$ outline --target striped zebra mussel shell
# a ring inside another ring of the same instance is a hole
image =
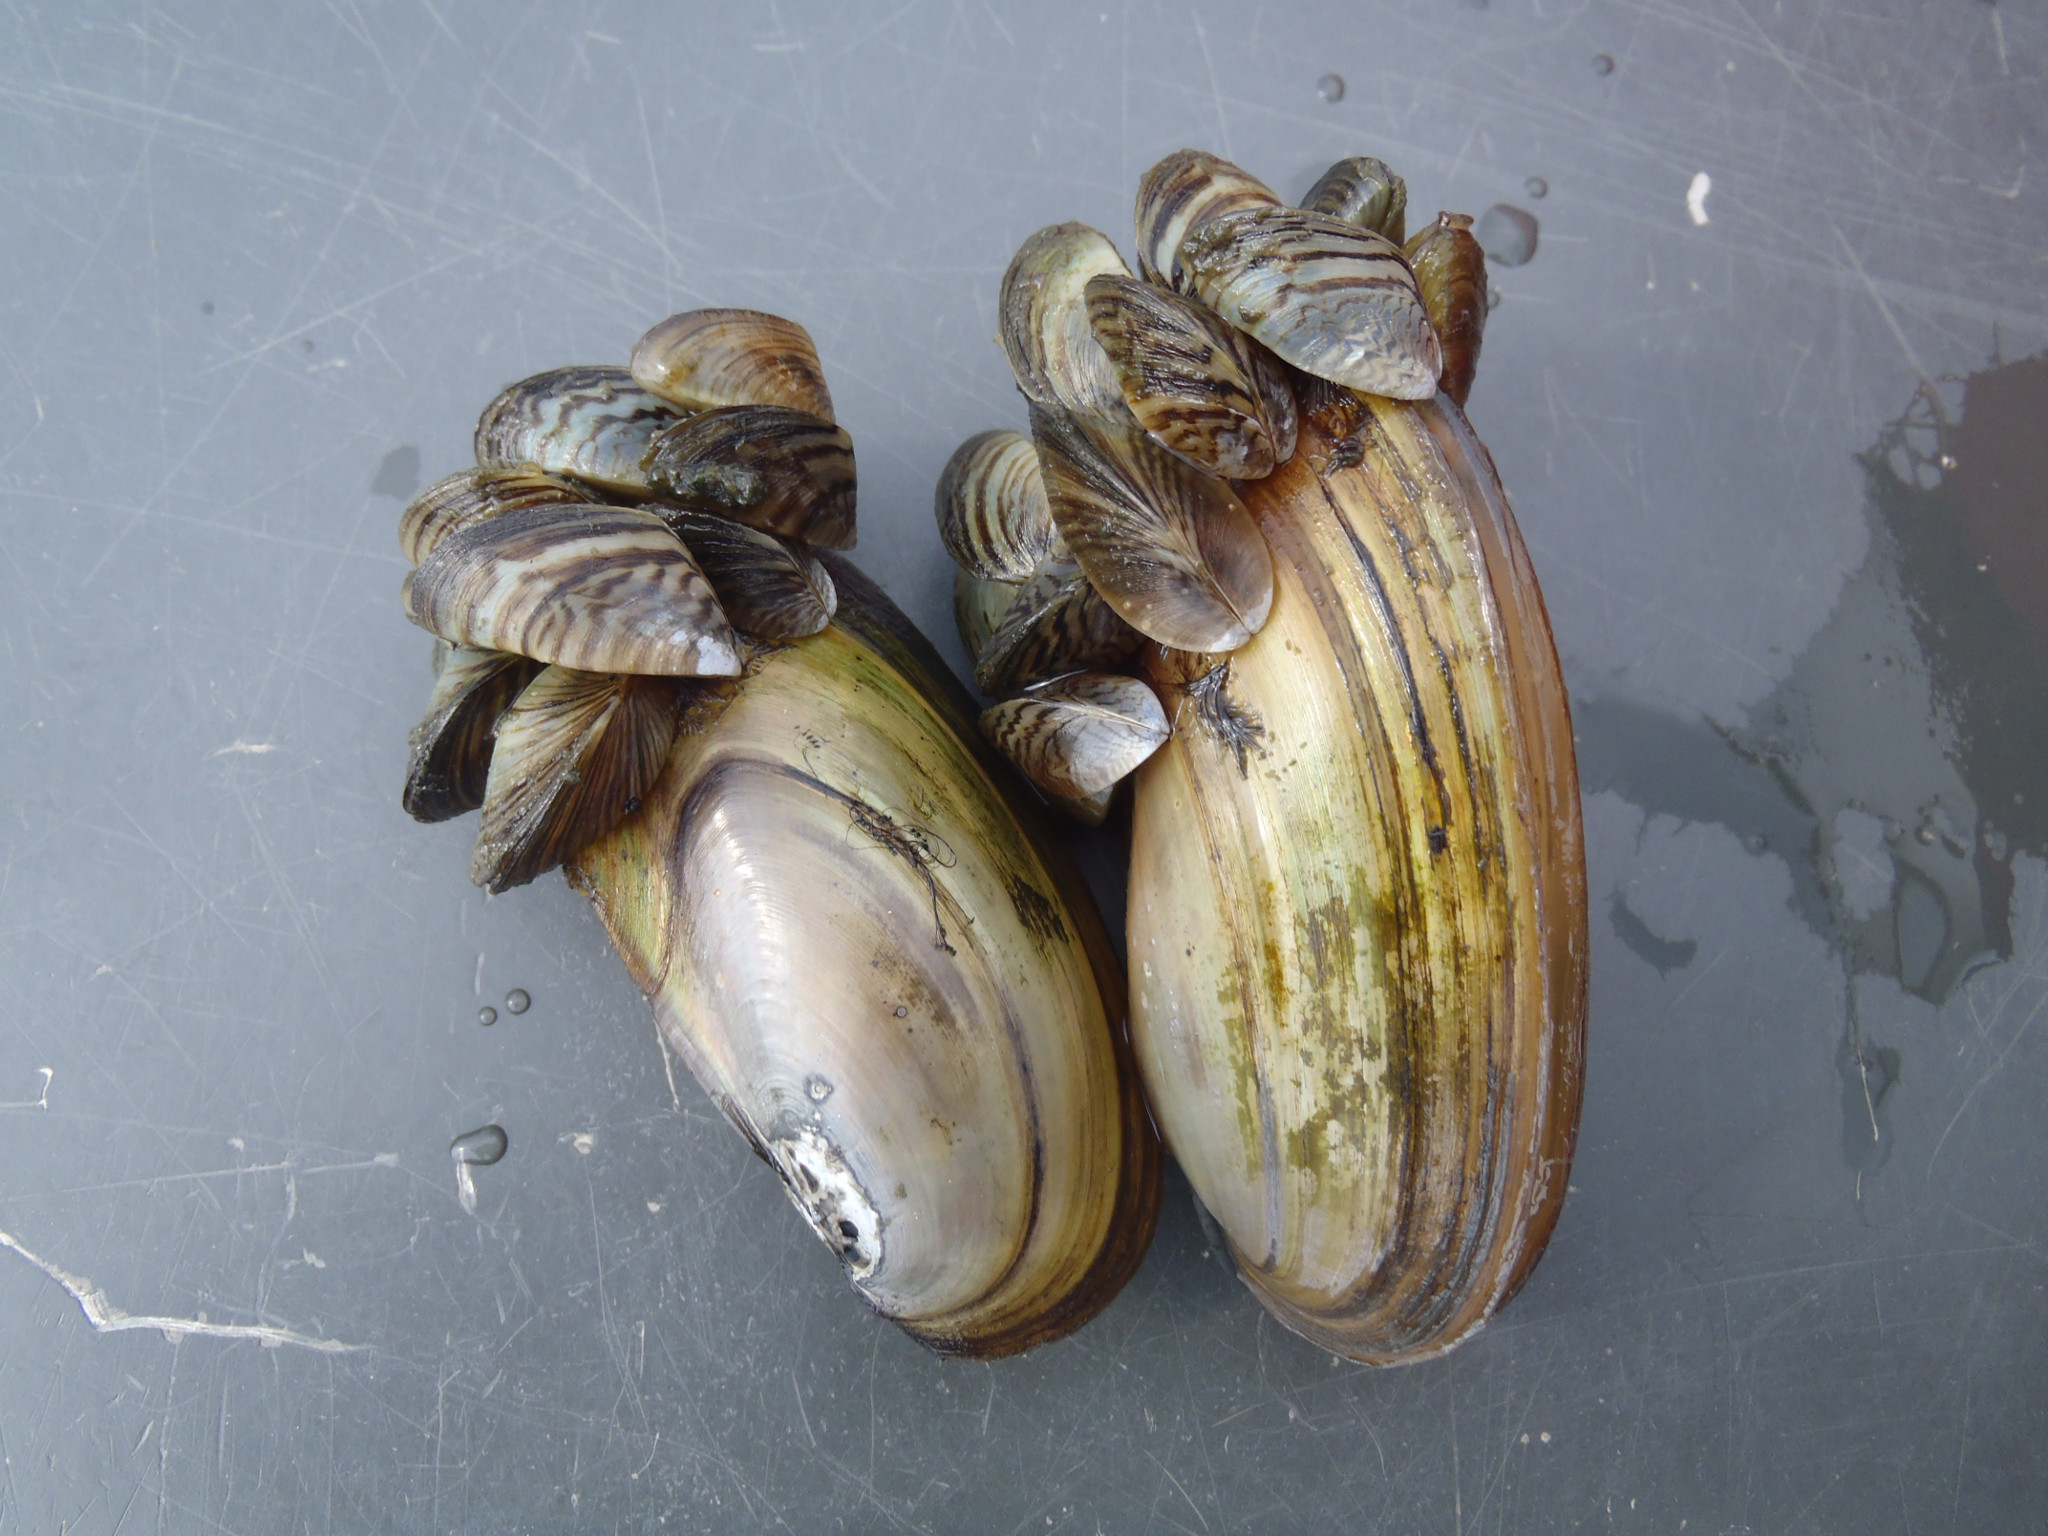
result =
[[[629,367],[632,378],[644,388],[688,410],[740,405],[775,405],[833,422],[832,402],[813,341],[804,327],[780,316],[744,309],[701,309],[672,316],[656,325],[635,345]]]
[[[571,478],[604,491],[636,498],[646,495],[649,487],[643,464],[656,436],[681,418],[684,412],[636,383],[626,369],[602,365],[564,367],[537,374],[508,387],[484,409],[474,436],[477,465],[486,469],[530,468]]]
[[[1059,545],[1035,451],[1030,439],[1012,430],[992,430],[967,439],[943,468],[935,495],[935,512],[942,542],[957,565],[977,577],[1009,582],[1025,581]]]
[[[1032,403],[1095,414],[1122,414],[1122,397],[1115,374],[1093,335],[1084,294],[1089,279],[1101,275],[1129,275],[1123,260],[1107,237],[1083,224],[1069,223],[1041,229],[1022,244],[1003,275],[998,302],[999,336],[1019,388]]]
[[[540,661],[589,671],[676,676],[734,675],[740,670],[739,644],[701,570],[679,539],[652,512],[622,507],[543,505],[508,511],[449,533],[405,580],[401,595],[409,619],[453,644],[517,653]]]
[[[1349,157],[1331,166],[1302,199],[1299,206],[1308,211],[1324,214],[1373,232],[1400,246],[1405,240],[1407,193],[1404,180],[1376,157]]]
[[[855,541],[856,477],[851,439],[845,431],[821,417],[776,405],[741,405],[706,410],[670,426],[650,443],[645,455],[645,477],[652,495],[659,501],[723,514],[751,526],[829,548],[851,548]]]
[[[1296,425],[1294,396],[1283,369],[1266,349],[1201,305],[1155,285],[1125,278],[1105,276],[1092,279],[1087,288],[1090,318],[1097,339],[1115,369],[1128,407],[1139,423],[1159,444],[1213,475],[1234,479],[1262,478],[1293,454]]]
[[[1204,303],[1303,372],[1369,393],[1404,399],[1425,399],[1434,394],[1442,363],[1438,341],[1400,248],[1382,236],[1323,214],[1283,208],[1228,215],[1197,226],[1183,239],[1181,255],[1194,290]]]
[[[1157,162],[1141,179],[1134,209],[1135,238],[1140,273],[1146,280],[1182,292],[1190,292],[1179,251],[1186,234],[1198,225],[1227,214],[1282,206],[1282,200],[1266,185],[1229,162],[1202,151],[1182,149]]]

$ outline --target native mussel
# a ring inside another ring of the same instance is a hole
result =
[[[1463,415],[1486,311],[1484,257],[1458,214],[1406,238],[1406,186],[1377,159],[1341,161],[1293,208],[1239,167],[1183,150],[1148,171],[1137,196],[1136,278],[1104,235],[1071,223],[1027,239],[1002,281],[998,329],[1028,410],[1030,436],[1000,430],[969,439],[949,463],[936,497],[943,542],[959,564],[955,610],[983,692],[999,696],[982,729],[1059,808],[1095,824],[1133,768],[1128,932],[1133,1040],[1156,1121],[1262,1302],[1289,1327],[1351,1359],[1392,1364],[1443,1352],[1472,1334],[1530,1273],[1559,1215],[1576,1133],[1583,1057],[1586,916],[1580,810],[1565,693],[1540,593],[1491,460]]]
[[[595,905],[671,1046],[764,1160],[872,1307],[942,1352],[999,1356],[1063,1335],[1101,1309],[1137,1267],[1156,1221],[1161,1156],[1142,1105],[1125,1032],[1125,983],[1094,905],[1027,794],[975,731],[972,703],[920,634],[838,551],[854,544],[855,466],[808,333],[778,316],[707,309],[666,319],[636,346],[629,367],[560,368],[510,386],[482,413],[474,467],[429,487],[402,516],[406,614],[438,637],[434,697],[413,737],[403,805],[428,822],[483,809],[471,878],[498,892],[562,864]]]

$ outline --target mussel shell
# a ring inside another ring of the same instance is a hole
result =
[[[1110,363],[1093,337],[1084,291],[1090,279],[1104,274],[1128,276],[1128,269],[1109,238],[1081,223],[1066,223],[1039,230],[1022,244],[1004,273],[999,296],[999,335],[1019,389],[1035,404],[1086,413],[1122,416],[1122,395]]]
[[[834,420],[830,395],[812,337],[800,324],[777,315],[745,309],[706,308],[673,315],[654,326],[634,347],[628,368],[636,383],[688,410],[739,405],[776,405],[830,421]]]
[[[1442,356],[1413,277],[1398,247],[1379,235],[1322,214],[1284,208],[1229,215],[1197,226],[1182,243],[1181,255],[1195,294],[1226,320],[1251,334],[1285,361],[1310,374],[1366,392],[1403,399],[1423,399],[1435,393]]]
[[[1010,430],[990,430],[969,438],[952,454],[941,474],[935,494],[935,513],[943,545],[956,563],[974,576],[1012,582],[1024,580],[1047,558],[1058,538],[1047,501],[1035,450],[1028,437]]]
[[[483,412],[474,436],[477,465],[490,470],[527,466],[631,497],[645,496],[648,486],[642,463],[656,436],[684,415],[676,407],[635,383],[627,369],[602,365],[581,365],[548,370],[507,387]]]
[[[516,653],[542,661],[592,671],[679,676],[734,675],[740,668],[739,645],[703,574],[677,537],[651,512],[625,507],[545,505],[511,511],[469,524],[447,535],[403,583],[401,597],[409,619],[451,643]]]
[[[1476,371],[1488,308],[1488,284],[1485,253],[1472,233],[1472,220],[1467,215],[1445,212],[1408,242],[1405,251],[1444,358],[1438,387],[1461,407],[1466,403]]]
[[[971,663],[978,664],[1015,600],[1025,589],[1027,583],[1002,581],[977,577],[964,568],[956,569],[953,587],[953,600],[956,629]]]
[[[976,657],[975,684],[985,695],[1000,696],[1044,679],[1077,670],[1102,670],[1120,665],[1137,652],[1143,637],[1123,620],[1077,568],[1068,564],[1043,567],[1010,601],[997,628]]]
[[[1142,176],[1133,213],[1140,274],[1148,280],[1183,292],[1190,292],[1181,265],[1180,246],[1187,233],[1197,225],[1225,214],[1281,206],[1283,201],[1269,187],[1230,162],[1203,151],[1182,148],[1159,161]]]
[[[595,499],[589,491],[565,479],[524,468],[461,471],[438,480],[412,500],[401,515],[399,533],[400,547],[410,564],[417,565],[452,530],[498,513],[530,506],[587,503]]]
[[[1379,234],[1398,246],[1405,241],[1407,194],[1405,181],[1382,161],[1374,157],[1361,156],[1342,159],[1330,167],[1301,200],[1299,207],[1325,214]]]
[[[1007,1354],[1071,1331],[1101,1309],[1137,1266],[1155,1222],[1160,1161],[1121,1039],[1122,978],[1084,887],[973,725],[970,706],[928,645],[852,566],[827,559],[842,599],[834,624],[812,639],[758,656],[713,730],[681,734],[644,811],[582,854],[572,875],[589,894],[669,1040],[720,1108],[783,1179],[787,1193],[869,1304],[939,1351],[981,1355]]]
[[[856,538],[856,470],[852,442],[847,432],[821,417],[779,406],[737,406],[707,410],[673,425],[650,443],[644,471],[652,493],[659,501],[722,514],[749,525],[828,548],[852,548]]]
[[[1268,624],[1253,642],[1188,685],[1160,681],[1175,732],[1136,775],[1129,915],[1134,1031],[1154,1113],[1202,1202],[1224,1229],[1247,1283],[1287,1326],[1352,1359],[1391,1364],[1439,1353],[1472,1334],[1526,1277],[1546,1242],[1566,1192],[1585,1051],[1586,909],[1579,798],[1563,684],[1532,570],[1488,457],[1447,397],[1413,405],[1326,388],[1303,395],[1302,443],[1292,463],[1244,492],[1274,551],[1277,590]]]
[[[1082,671],[1042,682],[982,713],[980,725],[985,736],[1043,792],[1069,800],[1085,800],[1105,793],[1146,759],[1168,738],[1169,723],[1156,695],[1144,681],[1119,674]]]
[[[515,654],[438,643],[435,687],[426,714],[410,735],[407,772],[401,799],[406,812],[421,822],[435,822],[461,815],[483,804],[497,720],[541,669],[541,664]]]
[[[1293,393],[1282,366],[1264,347],[1199,304],[1150,282],[1103,275],[1086,286],[1090,318],[1096,337],[1115,369],[1126,404],[1140,425],[1161,445],[1211,474],[1236,479],[1262,478],[1293,452],[1296,425]]]
[[[730,623],[747,634],[764,640],[792,640],[813,634],[825,627],[836,608],[836,591],[825,567],[806,546],[715,514],[681,509],[662,509],[663,520],[683,541],[709,581]]]
[[[1228,486],[1168,453],[1137,427],[1033,408],[1032,422],[1053,515],[1066,544],[1091,584],[1127,624],[1160,643],[1188,650],[1229,651],[1245,643],[1261,627],[1271,600],[1271,560],[1256,526]]]
[[[612,675],[551,666],[541,670],[498,721],[478,839],[470,868],[472,881],[495,894],[527,882],[564,862],[640,807],[639,798],[656,779],[677,732],[677,685],[665,678]]]

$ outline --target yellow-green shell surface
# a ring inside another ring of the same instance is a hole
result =
[[[1544,1246],[1564,1195],[1577,1118],[1583,1053],[1586,918],[1579,799],[1562,681],[1529,561],[1486,452],[1448,399],[1406,403],[1304,382],[1300,448],[1270,479],[1238,488],[1274,551],[1275,597],[1265,627],[1205,680],[1175,688],[1154,668],[1175,734],[1137,773],[1129,914],[1134,1041],[1160,1128],[1264,1303],[1294,1330],[1351,1358],[1389,1364],[1441,1352],[1471,1334],[1521,1282]]]

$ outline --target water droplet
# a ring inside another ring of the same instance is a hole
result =
[[[1749,836],[1745,841],[1745,845],[1752,854],[1761,855],[1768,850],[1768,840],[1763,834],[1757,833]]]
[[[907,1007],[900,1005],[893,1011],[896,1018],[903,1018],[907,1016]]]
[[[1539,226],[1536,217],[1524,209],[1505,204],[1495,204],[1480,216],[1474,230],[1475,237],[1489,260],[1507,268],[1526,264],[1537,252]]]
[[[497,1010],[493,1007],[486,1005],[478,1009],[477,1016],[478,1025],[489,1027],[496,1023],[498,1016]]]
[[[1616,67],[1616,62],[1611,54],[1601,53],[1594,56],[1592,64],[1595,73],[1602,76],[1611,75]]]
[[[523,989],[513,989],[506,995],[505,1004],[507,1011],[515,1015],[524,1014],[532,1004],[529,993]]]
[[[450,1144],[450,1153],[455,1168],[458,1202],[466,1214],[475,1215],[477,1207],[477,1196],[472,1170],[476,1167],[493,1165],[505,1155],[509,1141],[504,1130],[496,1124],[488,1124],[456,1137]]]
[[[821,1076],[813,1074],[806,1079],[805,1086],[808,1096],[815,1102],[822,1102],[829,1098],[834,1091],[834,1086]]]
[[[1323,101],[1333,103],[1342,100],[1346,92],[1346,82],[1340,74],[1328,73],[1319,78],[1316,85],[1317,92]]]
[[[508,1150],[509,1143],[507,1133],[499,1125],[492,1123],[462,1134],[451,1141],[449,1148],[451,1157],[457,1162],[472,1166],[489,1166],[501,1160]]]
[[[1529,176],[1525,182],[1525,194],[1534,199],[1541,199],[1547,195],[1549,188],[1547,180],[1540,176]]]

